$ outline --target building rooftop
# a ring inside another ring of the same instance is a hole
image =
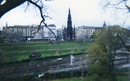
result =
[[[54,24],[48,24],[49,27],[56,27],[56,25]]]

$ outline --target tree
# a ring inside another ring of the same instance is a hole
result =
[[[49,28],[45,22],[45,19],[46,15],[43,15],[43,10],[44,6],[43,5],[43,1],[41,0],[6,0],[6,1],[6,2],[4,4],[1,4],[3,2],[4,1],[5,1],[5,0],[1,0],[0,1],[0,3],[1,5],[0,6],[0,18],[6,13],[16,7],[24,3],[25,2],[29,3],[28,4],[27,7],[31,4],[32,4],[39,9],[40,15],[42,19],[39,26],[38,30],[38,32],[40,28],[42,23],[44,24],[46,28],[47,28],[54,34],[55,38],[57,38],[54,32]],[[44,0],[47,1],[49,0]],[[50,1],[51,1],[52,0],[50,0]],[[48,16],[47,15],[47,17],[48,17]]]
[[[100,5],[104,6],[103,7],[103,9],[108,10],[110,10],[115,18],[117,22],[119,20],[120,23],[121,21],[123,25],[126,23],[129,17],[130,7],[130,0],[101,0]]]
[[[12,9],[22,4],[28,0],[7,0],[6,1],[4,4],[0,5],[0,18],[6,13]],[[0,0],[0,4],[4,1],[6,0],[4,0]]]
[[[34,6],[41,8],[39,7],[43,8],[43,3],[41,7],[38,3],[42,3],[42,0],[0,0],[0,5],[1,3],[0,8],[0,18],[6,13],[16,7],[26,2],[29,4],[27,5],[28,7],[30,3],[34,5],[36,5]],[[6,2],[2,4],[3,1],[4,1]],[[49,1],[51,1],[51,0],[47,0]],[[48,1],[46,0],[44,0],[46,1]]]
[[[116,52],[117,50],[122,48],[125,47],[123,42],[124,42],[126,41],[119,39],[123,37],[125,39],[126,37],[124,33],[127,31],[125,28],[121,28],[120,26],[116,25],[112,26],[110,26],[103,29],[99,32],[97,33],[95,41],[90,47],[88,50],[88,57],[90,65],[89,66],[89,70],[88,70],[90,74],[93,74],[91,75],[96,77],[95,81],[96,80],[99,80],[100,81],[104,79],[109,79],[111,81],[116,81],[116,67],[115,62],[117,54]],[[101,76],[103,77],[100,77]]]
[[[3,36],[5,40],[6,43],[14,44],[15,45],[23,43],[23,32],[17,31],[19,32],[16,32],[12,33],[7,31],[5,32],[4,32]]]
[[[3,50],[2,51],[0,47],[0,64],[4,63],[6,56],[4,51]]]
[[[18,44],[23,42],[23,32],[17,31],[19,32],[12,33],[10,36],[10,42],[14,43],[12,44],[18,43]]]
[[[127,12],[130,12],[130,6],[129,2],[130,0],[101,0],[101,2],[104,6],[103,7],[107,8],[105,7],[110,8],[112,8],[124,10],[127,10]]]

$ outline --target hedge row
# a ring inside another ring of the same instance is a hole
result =
[[[81,77],[82,75],[81,76],[82,72],[81,70],[76,70],[74,71],[67,71],[55,73],[45,73],[44,76],[43,76],[39,78],[38,78],[36,74],[32,76],[30,75],[29,77],[29,75],[18,77],[10,77],[6,78],[8,77],[4,78],[6,77],[0,78],[2,81],[48,81],[56,79],[70,78],[75,77]],[[85,71],[87,70],[83,71],[84,76],[83,74],[84,78],[87,74],[87,71]]]
[[[72,71],[66,71],[55,73],[45,73],[43,77],[40,77],[46,80],[47,79],[59,79],[68,78],[77,77],[81,77],[82,75],[82,71],[80,70],[76,70]],[[87,70],[83,71],[83,76],[86,76],[87,74]]]

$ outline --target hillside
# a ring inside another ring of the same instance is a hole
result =
[[[56,56],[64,55],[69,54],[84,53],[85,53],[87,49],[90,45],[90,43],[86,42],[59,42],[59,44],[56,44],[52,45],[51,43],[47,42],[31,42],[27,43],[18,45],[4,44],[0,44],[0,49],[3,51],[6,58],[3,58],[3,61],[6,62],[20,61],[22,60],[29,59],[29,55],[33,53],[35,51],[39,52],[41,55],[41,57]]]

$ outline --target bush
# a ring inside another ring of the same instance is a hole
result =
[[[100,76],[96,75],[98,74],[94,74],[92,75],[88,77],[87,76],[87,81],[101,81]]]
[[[60,79],[67,78],[76,77],[80,77],[81,75],[81,70],[76,70],[72,71],[66,71],[54,73],[45,73],[44,77],[41,78],[47,79],[51,78],[52,79]],[[88,75],[87,74],[87,70],[84,71],[84,76]]]

